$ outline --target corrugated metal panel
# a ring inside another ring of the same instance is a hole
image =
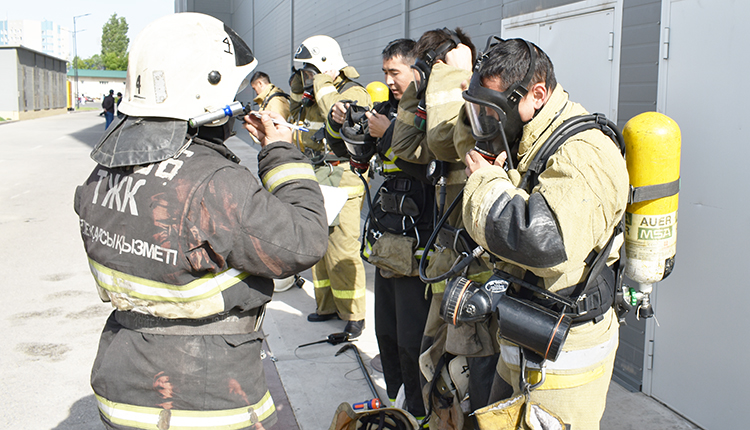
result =
[[[410,12],[410,24],[411,34],[416,41],[425,31],[446,27],[451,28],[460,27],[471,39],[478,50],[483,49],[487,38],[492,35],[500,35],[503,16],[502,2],[479,0],[473,0],[462,2],[452,2],[448,1],[434,2],[419,2],[425,5],[415,5],[416,2],[411,2],[412,8]]]
[[[661,4],[661,0],[625,0],[623,6],[619,107],[619,116],[618,125],[622,127],[631,118],[643,112],[656,110],[658,71]]]
[[[326,34],[336,39],[341,47],[345,60],[359,71],[361,76],[358,80],[363,84],[383,79],[380,62],[382,49],[392,40],[404,37],[404,5],[408,3],[410,19],[408,25],[411,37],[417,39],[425,31],[447,26],[451,28],[462,27],[471,38],[478,49],[482,49],[488,36],[500,33],[500,24],[502,17],[502,3],[488,0],[474,0],[463,2],[427,0],[410,1],[392,0],[375,3],[368,1],[340,1],[335,3],[312,0],[270,1],[246,0],[239,1],[221,0],[216,1],[192,0],[180,4],[190,11],[206,13],[226,22],[231,21],[230,26],[250,45],[259,61],[259,69],[270,75],[272,81],[283,88],[287,89],[293,51],[305,38],[318,34]],[[245,98],[253,92],[245,92],[241,95]]]
[[[289,1],[280,0],[273,2],[254,1],[254,12],[255,16],[253,48],[259,62],[259,69],[268,74],[273,82],[285,88],[291,64],[291,5]]]
[[[656,110],[658,73],[659,37],[659,24],[661,12],[661,0],[624,0],[623,9],[620,67],[620,79],[618,103],[618,126],[623,127],[629,119],[645,111]],[[637,320],[632,311],[625,325],[620,326],[620,346],[618,350],[613,377],[622,385],[634,390],[641,390],[643,383],[643,366],[645,355],[646,328],[645,320]]]
[[[633,391],[640,391],[642,387],[643,375],[643,368],[645,353],[644,349],[646,333],[646,319],[636,319],[637,312],[634,310],[627,315],[625,324],[621,324],[620,329],[620,337],[619,346],[616,354],[615,367],[613,373],[613,379],[623,386]],[[638,288],[636,284],[631,281],[626,280],[627,285]]]
[[[193,9],[189,9],[188,11],[201,12],[213,16],[218,19],[219,19],[227,25],[231,27],[232,25],[232,0],[191,0]]]
[[[254,29],[253,23],[255,18],[252,0],[243,0],[233,2],[233,9],[231,21],[229,25],[252,49],[253,46]]]
[[[363,1],[338,3],[307,1],[295,1],[294,20],[294,46],[298,46],[308,37],[319,34],[325,34],[335,38],[341,47],[344,58],[348,64],[356,68],[361,76],[358,80],[363,86],[374,80],[382,80],[381,61],[381,53],[386,44],[392,40],[403,36],[403,25],[401,16],[402,2],[398,0],[389,0],[384,2],[375,3]]]
[[[504,7],[505,18],[544,10],[577,2],[581,0],[506,0]]]

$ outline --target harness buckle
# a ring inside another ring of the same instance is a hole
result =
[[[534,384],[529,383],[526,377],[527,363],[528,361],[524,353],[524,348],[519,347],[520,353],[520,387],[524,394],[528,395],[532,391],[543,385],[546,379],[546,365],[545,367],[546,360],[542,359],[541,363],[539,363],[541,377],[540,381]]]

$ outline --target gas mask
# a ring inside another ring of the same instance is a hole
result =
[[[314,87],[314,76],[320,73],[314,65],[306,63],[299,71],[303,87],[303,93],[301,102],[303,106],[308,107],[312,106],[315,102]]]
[[[533,76],[536,59],[535,50],[529,42],[524,40],[530,52],[530,61],[529,68],[521,82],[516,82],[503,92],[499,92],[482,86],[480,71],[483,58],[478,61],[467,90],[463,92],[463,97],[466,101],[465,112],[470,122],[472,129],[472,134],[476,142],[475,150],[492,163],[499,154],[506,150],[509,162],[509,167],[513,168],[511,160],[512,156],[509,145],[516,142],[520,137],[525,123],[521,120],[518,108],[519,102],[528,92],[528,88]],[[485,53],[493,46],[491,37]]]
[[[352,102],[347,110],[343,124],[342,124],[340,133],[350,157],[350,164],[353,169],[361,173],[366,172],[369,166],[370,158],[374,155],[376,139],[369,134],[369,123],[365,114],[370,110],[366,107],[360,106]]]

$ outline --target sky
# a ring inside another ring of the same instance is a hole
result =
[[[41,21],[48,20],[73,32],[73,17],[87,14],[91,15],[76,18],[75,26],[77,31],[76,41],[78,56],[85,59],[101,53],[101,42],[102,28],[112,15],[116,13],[118,17],[124,17],[129,27],[128,37],[132,45],[137,33],[151,22],[163,16],[174,13],[175,0],[69,0],[65,1],[57,0],[3,0],[0,9],[0,20],[30,20]],[[73,51],[73,42],[71,38],[71,54]]]

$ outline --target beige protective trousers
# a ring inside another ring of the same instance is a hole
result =
[[[318,315],[337,313],[342,320],[357,321],[365,318],[365,295],[366,287],[365,270],[360,254],[360,214],[363,201],[364,185],[360,178],[350,170],[348,163],[341,163],[345,170],[338,187],[347,190],[349,197],[338,217],[338,224],[329,229],[328,248],[323,258],[312,269]]]

